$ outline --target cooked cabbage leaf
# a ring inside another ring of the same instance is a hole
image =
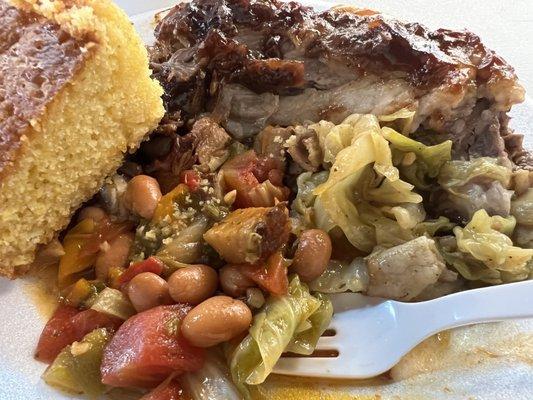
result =
[[[324,296],[315,296],[311,295],[307,286],[299,281],[299,277],[295,276],[291,279],[288,295],[279,297],[271,296],[259,313],[255,315],[248,335],[237,347],[230,356],[230,366],[234,382],[241,388],[262,383],[270,373],[281,355],[285,351],[290,351],[302,354],[311,354],[319,338],[330,323],[333,310],[329,299]]]
[[[382,247],[388,248],[402,244],[414,239],[416,237],[411,229],[403,229],[395,220],[384,217],[376,217],[373,223],[375,231],[376,244]]]
[[[413,230],[417,236],[425,235],[432,237],[438,232],[452,231],[456,224],[452,223],[448,218],[441,216],[437,219],[431,220],[426,220],[417,224]]]
[[[453,231],[456,238],[457,252],[445,247],[442,253],[446,261],[455,267],[462,276],[470,280],[478,280],[494,284],[498,283],[515,281],[527,279],[530,273],[531,266],[527,265],[533,257],[533,249],[525,249],[515,246],[509,236],[512,234],[516,222],[514,217],[505,218],[498,216],[489,216],[485,210],[479,210],[474,215],[471,221],[464,228],[455,227]]]
[[[324,154],[324,162],[329,163],[333,163],[338,153],[355,142],[359,137],[368,133],[380,133],[380,128],[379,121],[376,116],[368,114],[355,114],[348,117],[340,124],[336,125],[328,121],[321,121],[315,124],[309,126],[309,128],[315,130]]]
[[[291,208],[292,227],[293,233],[298,235],[301,230],[308,228],[316,227],[315,215],[313,208],[316,196],[314,194],[315,188],[327,180],[329,173],[328,171],[322,171],[317,173],[306,172],[299,175],[297,179],[297,187],[298,191],[296,197],[292,203]]]
[[[319,194],[315,202],[314,210],[316,215],[316,222],[318,227],[327,232],[331,231],[337,225],[343,232],[348,240],[354,247],[363,251],[370,252],[376,243],[375,232],[373,226],[365,223],[360,214],[355,204],[354,198],[355,186],[350,180],[346,180],[336,185],[331,189]]]
[[[455,160],[445,163],[441,169],[438,179],[440,190],[434,193],[432,201],[435,206],[435,211],[465,223],[471,220],[477,210],[484,209],[491,215],[506,216],[510,215],[512,191],[508,190],[512,172],[510,168],[500,164],[498,159],[486,157],[468,160]]]
[[[422,202],[422,197],[413,191],[413,185],[401,180],[398,169],[393,165],[391,149],[388,141],[382,136],[382,130],[391,128],[380,128],[378,118],[371,115],[356,115],[349,116],[342,124],[335,126],[326,122],[320,125],[324,153],[330,153],[334,158],[327,181],[316,188],[314,193],[317,197],[314,203],[315,222],[319,228],[329,231],[338,226],[352,245],[363,252],[370,252],[376,244],[393,245],[413,238],[412,234],[406,226],[413,225],[412,220],[419,222],[420,210],[404,208],[405,204]],[[406,215],[411,212],[416,213],[411,218]],[[398,225],[397,215],[403,223]],[[382,243],[381,238],[386,238],[387,243]]]
[[[403,108],[391,114],[378,116],[380,122],[392,123],[395,127],[405,135],[409,133],[416,112],[405,108]]]
[[[515,217],[518,224],[533,226],[533,188],[529,188],[526,192],[521,195],[511,202],[511,214]]]
[[[385,127],[381,130],[383,135],[392,145],[393,149],[402,152],[402,160],[404,154],[413,153],[415,157],[413,162],[407,164],[402,162],[398,167],[405,179],[416,187],[422,189],[429,189],[431,185],[431,180],[438,176],[441,168],[445,163],[451,159],[451,154],[452,142],[448,140],[433,146],[427,146],[420,142],[416,141],[401,134],[390,128]]]
[[[321,293],[315,293],[312,295],[320,301],[319,306],[308,318],[305,322],[301,324],[297,330],[297,332],[285,350],[286,352],[290,352],[298,354],[308,355],[312,354],[319,339],[330,323],[333,313],[333,307],[331,302],[327,296]]]
[[[361,292],[366,291],[369,281],[368,270],[365,262],[362,257],[357,257],[351,262],[343,262],[335,260],[330,261],[327,268],[321,276],[309,283],[310,290],[323,293]]]
[[[364,193],[364,197],[367,201],[387,204],[410,203],[420,203],[422,200],[421,196],[414,192],[412,193],[413,185],[399,179],[400,178],[395,178],[395,180],[384,179],[378,187],[368,187]]]
[[[457,194],[461,194],[460,188],[467,183],[476,178],[482,177],[491,181],[499,181],[505,188],[509,185],[512,173],[511,169],[501,165],[497,159],[488,157],[481,157],[469,161],[463,160],[455,160],[446,162],[442,167],[439,174],[438,179],[439,184],[451,192]]]
[[[321,194],[349,177],[353,180],[354,175],[361,176],[364,172],[364,167],[371,166],[376,172],[394,182],[399,180],[399,172],[392,164],[392,155],[388,143],[379,133],[371,132],[361,132],[352,144],[338,152],[331,168],[328,180],[315,191],[317,195]]]
[[[442,247],[440,251],[447,264],[451,266],[464,278],[471,281],[479,281],[494,284],[499,284],[504,282],[500,271],[487,268],[484,263],[460,252],[456,251],[449,251]]]
[[[383,213],[391,215],[402,229],[413,229],[425,220],[426,213],[421,203],[405,203],[398,206],[388,207],[382,207]]]
[[[505,218],[498,216],[490,217],[485,210],[479,210],[474,215],[469,224],[464,228],[458,227],[454,228],[454,233],[457,239],[457,246],[460,251],[471,254],[476,259],[482,261],[491,269],[497,269],[507,271],[512,271],[523,268],[533,255],[533,250],[515,247],[507,234],[511,234],[514,229],[515,220],[514,217]]]
[[[319,140],[320,145],[323,150],[325,163],[333,163],[338,153],[343,149],[351,145],[360,137],[368,133],[374,133],[379,134],[381,129],[380,122],[393,123],[397,124],[400,130],[404,133],[408,131],[413,119],[415,112],[406,109],[402,109],[392,114],[380,116],[369,114],[353,114],[349,116],[340,124],[336,125],[328,121],[321,121],[315,124],[310,125],[309,128],[315,131]]]
[[[297,184],[298,192],[296,197],[292,204],[294,210],[301,214],[305,214],[306,210],[313,205],[316,196],[313,193],[317,186],[327,181],[329,174],[326,170],[318,173],[305,172],[299,175],[297,179]]]

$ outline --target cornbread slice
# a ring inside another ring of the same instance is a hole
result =
[[[161,98],[162,89],[150,76],[147,52],[125,14],[109,0],[14,0],[10,3],[0,0],[0,275],[14,277],[26,271],[34,259],[36,250],[52,240],[55,234],[66,226],[74,211],[100,188],[105,178],[119,167],[125,152],[134,150],[149,131],[156,127],[164,112]]]

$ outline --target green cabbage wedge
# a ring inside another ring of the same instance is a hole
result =
[[[444,252],[443,256],[448,263],[452,264],[463,277],[470,280],[478,280],[493,284],[516,281],[527,279],[530,273],[530,261],[533,256],[533,249],[525,249],[515,246],[509,236],[513,232],[516,221],[514,217],[505,218],[498,216],[489,216],[485,210],[479,210],[474,215],[471,221],[463,228],[455,227],[453,231],[456,237],[458,250],[461,254]]]
[[[326,296],[320,294],[312,295],[306,285],[300,282],[298,276],[293,276],[290,282],[288,295],[279,297],[271,296],[261,310],[255,316],[248,335],[237,347],[229,357],[232,376],[235,383],[245,394],[247,385],[256,385],[262,383],[271,372],[283,352],[290,352],[307,355],[312,353],[319,338],[329,325],[333,312],[332,304]]]
[[[329,178],[315,189],[314,215],[316,224],[319,228],[329,232],[336,227],[340,228],[350,243],[356,248],[369,254],[376,245],[393,246],[415,238],[412,228],[425,219],[425,213],[421,205],[422,197],[413,191],[414,185],[400,179],[400,172],[393,162],[393,157],[387,135],[398,139],[397,135],[406,139],[408,143],[414,142],[417,150],[426,146],[407,138],[388,127],[380,127],[380,121],[391,121],[395,118],[380,117],[354,114],[345,119],[340,125],[334,125],[325,121],[309,126],[316,131],[325,156],[325,162],[332,162]],[[440,147],[438,161],[427,161],[431,175],[436,176],[440,167],[449,157],[449,144],[444,144],[445,152]],[[396,118],[410,118],[410,113],[399,113]],[[421,153],[429,160],[433,160],[427,151]]]

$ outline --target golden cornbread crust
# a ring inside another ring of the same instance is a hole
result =
[[[69,77],[38,112],[15,136],[4,130],[2,138],[15,138],[9,148],[12,152],[7,163],[0,166],[0,274],[12,278],[26,271],[34,259],[37,247],[47,243],[67,225],[74,211],[100,188],[105,178],[116,170],[121,163],[125,152],[136,149],[146,134],[156,127],[164,112],[161,98],[162,89],[150,76],[147,52],[126,15],[109,0],[70,0],[60,1],[14,0],[9,2],[21,12],[44,17],[48,23],[55,25],[83,45],[83,56],[78,57]],[[0,128],[10,115],[0,112]]]

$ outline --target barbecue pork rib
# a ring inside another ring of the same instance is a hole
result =
[[[169,115],[180,115],[183,122],[207,112],[238,140],[252,137],[269,124],[284,126],[325,119],[338,123],[352,113],[389,114],[405,107],[417,112],[410,130],[418,140],[429,143],[452,139],[454,143],[454,157],[487,156],[509,157],[517,166],[532,168],[531,154],[523,150],[521,135],[514,134],[508,127],[507,113],[513,105],[524,101],[524,91],[510,65],[482,43],[479,37],[470,32],[441,29],[433,31],[418,23],[405,23],[367,9],[340,6],[320,13],[295,2],[282,2],[275,0],[194,0],[175,6],[156,28],[156,43],[152,50],[152,66],[154,73],[165,89],[165,104]]]

